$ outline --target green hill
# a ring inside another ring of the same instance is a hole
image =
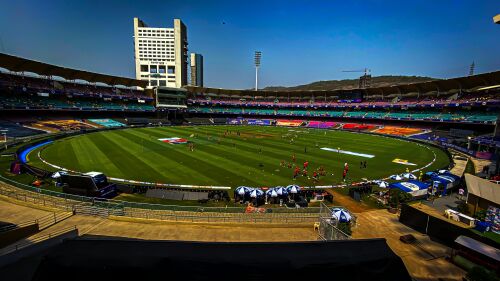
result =
[[[319,81],[308,84],[289,87],[277,86],[270,86],[263,89],[272,91],[277,90],[334,90],[345,89],[345,90],[358,88],[359,84],[359,79],[346,79],[342,80],[337,80]],[[371,84],[371,88],[414,83],[421,82],[432,81],[437,79],[429,77],[413,76],[378,76],[372,77]]]

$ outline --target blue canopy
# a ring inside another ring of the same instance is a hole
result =
[[[425,175],[429,177],[433,177],[434,176],[439,174],[436,172],[426,172]]]
[[[396,188],[408,193],[410,193],[414,196],[419,196],[427,194],[427,190],[430,185],[429,183],[423,182],[416,180],[408,180],[410,181],[393,183],[389,185],[389,188]]]
[[[440,175],[438,175],[431,177],[432,182],[433,181],[436,181],[445,185],[448,185],[449,183],[454,182],[454,180],[448,177]]]
[[[460,182],[460,177],[457,176],[450,173],[446,173],[438,174],[436,173],[435,175],[431,177],[431,180],[442,184],[447,188],[452,187]]]

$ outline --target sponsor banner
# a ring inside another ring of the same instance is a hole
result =
[[[277,120],[277,125],[280,126],[284,126],[297,127],[301,125],[302,125],[303,121],[299,120]]]
[[[445,142],[441,142],[441,145],[445,147],[452,148],[456,150],[467,154],[470,156],[472,156],[481,159],[491,160],[493,156],[493,154],[488,152],[480,152],[472,150],[469,150],[465,148],[452,144],[450,144]]]
[[[428,183],[422,182],[415,180],[409,180],[411,181],[403,182],[393,183],[389,185],[389,188],[396,188],[408,193],[415,197],[422,196],[427,194],[427,188],[431,185]]]
[[[328,151],[334,152],[351,155],[368,158],[374,158],[375,156],[375,155],[359,153],[355,152],[340,150],[341,149],[336,149],[324,147],[322,148],[320,148],[320,149]]]
[[[242,124],[242,119],[228,119],[227,123],[233,125],[238,125]]]
[[[491,159],[492,159],[493,154],[489,152],[479,152],[479,151],[475,153],[475,157],[477,158],[490,160]]]
[[[452,144],[445,142],[441,142],[440,144],[445,147],[451,148],[461,152],[465,153],[469,155],[474,156],[475,151],[471,150],[469,150],[465,148]]]
[[[411,163],[407,160],[397,158],[395,159],[391,162],[404,165],[412,166],[416,166],[418,164],[412,163]]]
[[[188,143],[188,140],[186,139],[176,137],[173,137],[169,138],[162,138],[157,140],[161,141],[165,143],[174,144],[184,144]]]
[[[247,119],[248,126],[249,125],[271,125],[271,120],[267,119]]]

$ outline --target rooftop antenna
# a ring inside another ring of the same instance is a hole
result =
[[[470,66],[469,72],[469,76],[473,76],[474,74],[475,69],[475,65],[474,60]]]

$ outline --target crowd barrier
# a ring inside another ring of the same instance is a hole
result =
[[[43,189],[36,188],[15,182],[10,179],[0,176],[0,180],[13,184],[0,183],[0,194],[6,196],[28,203],[50,207],[85,215],[101,216],[105,217],[116,216],[146,219],[193,222],[209,222],[260,223],[278,223],[282,224],[303,223],[312,223],[318,220],[319,207],[293,209],[281,208],[272,208],[268,209],[263,213],[246,213],[244,207],[219,207],[187,206],[152,204],[111,200],[101,201],[95,198],[61,193]]]

